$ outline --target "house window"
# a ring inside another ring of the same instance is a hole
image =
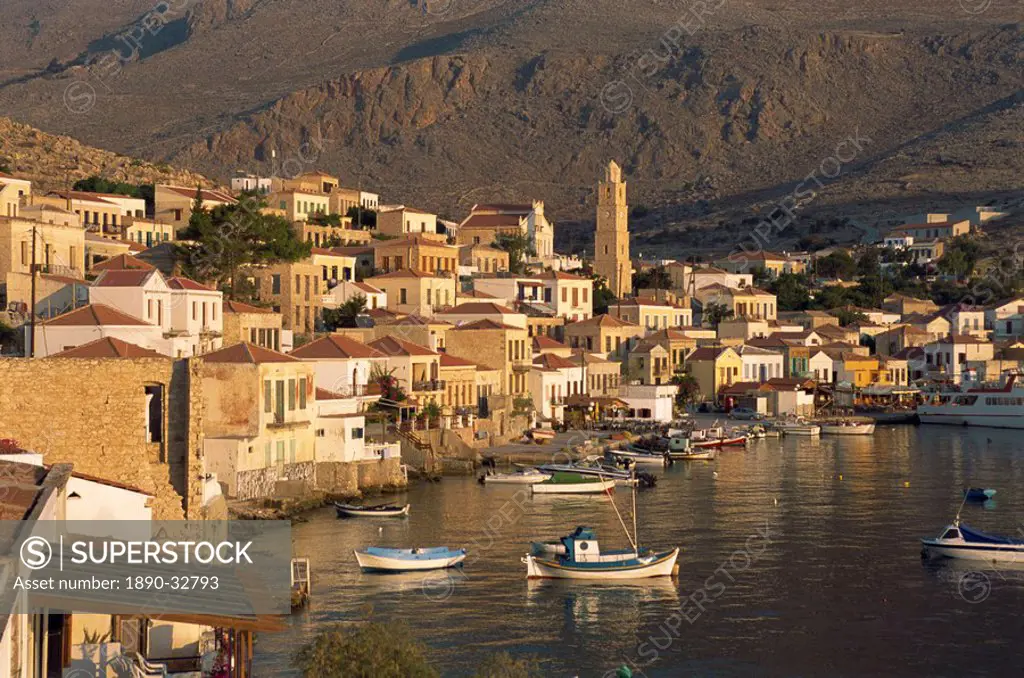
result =
[[[364,435],[364,429],[360,427],[361,428],[353,428],[351,431],[351,439],[355,440],[359,440],[363,439]]]
[[[264,467],[270,467],[272,463],[272,449],[271,442],[267,441],[265,444],[264,455]]]
[[[307,379],[303,377],[299,379],[299,410],[305,410],[307,406]]]
[[[280,294],[281,290],[281,278],[280,274],[272,274],[272,294],[276,295]]]
[[[296,383],[295,379],[288,379],[288,410],[293,412],[296,408]]]
[[[407,288],[400,288],[399,293],[399,304],[407,304]]]
[[[272,382],[269,380],[264,380],[264,412],[269,414],[272,410]]]
[[[192,319],[193,321],[197,320],[198,313],[197,309],[198,305],[196,301],[192,302]]]
[[[178,209],[174,209],[174,220],[177,221],[181,221],[182,219],[182,210],[183,209],[179,208]]]

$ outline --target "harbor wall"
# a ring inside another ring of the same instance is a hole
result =
[[[300,499],[309,497],[318,492],[344,496],[355,496],[364,491],[405,487],[406,481],[401,468],[402,460],[398,458],[387,459],[352,462],[305,462],[240,472],[236,476],[235,498],[242,500],[265,498],[279,498]]]
[[[203,518],[202,497],[202,385],[196,361],[149,358],[104,360],[51,358],[43,359],[12,358],[0,360],[0,438],[13,438],[21,448],[40,453],[45,464],[72,463],[75,471],[96,476],[151,492],[154,519]]]

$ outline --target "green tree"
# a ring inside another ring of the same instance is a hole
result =
[[[863,313],[852,308],[834,308],[832,313],[837,319],[840,325],[844,327],[856,323],[862,323],[867,321],[867,317]]]
[[[0,353],[3,353],[5,347],[13,346],[16,342],[18,337],[18,332],[13,328],[1,320],[0,321]]]
[[[816,260],[814,266],[817,275],[824,278],[849,280],[855,276],[857,271],[857,264],[847,252],[843,251],[836,251],[825,257]]]
[[[961,235],[954,238],[946,245],[944,256],[938,261],[938,270],[944,274],[956,276],[958,278],[969,278],[974,271],[981,253],[980,247],[976,241],[968,236]]]
[[[777,298],[777,306],[779,311],[797,311],[806,309],[810,303],[809,284],[806,276],[798,274],[782,273],[772,281],[768,288]]]
[[[356,206],[353,206],[348,209],[345,216],[350,217],[354,228],[366,230],[376,228],[377,222],[377,211]]]
[[[771,283],[772,279],[773,279],[771,274],[765,267],[758,267],[752,270],[752,281],[755,287],[763,287]]]
[[[695,401],[699,395],[699,385],[697,379],[689,374],[677,374],[672,376],[671,383],[677,386],[676,403],[678,407],[683,407]]]
[[[632,283],[634,290],[647,289],[668,290],[672,288],[672,279],[667,269],[663,266],[659,266],[640,272],[634,273]]]
[[[702,323],[716,329],[722,321],[730,319],[734,317],[734,311],[723,304],[714,302],[709,302],[703,306]]]
[[[298,261],[309,256],[312,245],[301,240],[286,219],[260,212],[265,205],[260,198],[249,196],[235,204],[219,206],[211,210],[204,209],[197,197],[188,226],[179,233],[179,237],[187,242],[177,247],[178,258],[186,273],[201,280],[212,280],[227,290],[233,299],[239,287],[239,270],[245,266]]]
[[[297,652],[295,659],[296,664],[306,678],[438,678],[440,674],[426,663],[426,646],[412,639],[410,629],[402,624],[365,623],[357,625],[346,626],[338,625],[323,631]]]
[[[358,294],[351,297],[336,309],[323,309],[323,321],[325,326],[328,331],[334,331],[340,327],[354,327],[356,318],[360,315],[365,314],[367,309],[365,296]]]
[[[509,271],[518,274],[526,273],[526,257],[537,255],[527,233],[517,233],[515,234],[499,234],[494,242],[494,247],[507,251],[509,255]]]
[[[342,225],[342,219],[341,215],[335,214],[329,214],[317,213],[310,217],[308,222],[315,225],[339,227]]]

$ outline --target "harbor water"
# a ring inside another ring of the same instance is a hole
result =
[[[629,546],[618,516],[606,497],[531,497],[527,487],[480,485],[470,476],[415,486],[399,499],[413,504],[408,519],[337,519],[332,508],[316,512],[294,528],[294,555],[310,557],[314,580],[310,608],[291,617],[286,632],[260,635],[256,649],[256,677],[298,677],[291,655],[319,629],[346,620],[404,621],[429,648],[431,662],[447,676],[469,676],[484,653],[506,651],[539,657],[548,676],[610,677],[617,666],[630,665],[636,676],[946,676],[1014,674],[1024,632],[1024,568],[921,559],[919,537],[934,536],[955,517],[965,486],[997,488],[994,502],[963,507],[963,522],[996,533],[1024,537],[1024,446],[1019,431],[880,425],[874,436],[766,439],[722,452],[715,461],[681,463],[662,471],[656,488],[636,492],[640,545],[681,548],[678,578],[617,585],[526,580],[522,559],[531,540],[558,538],[577,525],[595,526],[604,548]],[[446,574],[373,575],[359,573],[352,551],[365,545],[466,547],[470,552],[463,571]],[[631,492],[619,487],[614,500],[631,531]]]

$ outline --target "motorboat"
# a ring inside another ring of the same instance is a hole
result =
[[[796,419],[777,423],[776,427],[785,435],[809,437],[818,437],[821,433],[821,426],[803,419]]]
[[[925,553],[930,553],[945,557],[981,561],[1024,561],[1024,540],[989,534],[971,528],[961,522],[958,516],[954,523],[946,527],[939,537],[921,540]]]
[[[592,476],[630,482],[634,480],[633,475],[630,471],[607,464],[602,463],[602,458],[595,455],[591,455],[582,460],[568,463],[550,463],[539,466],[537,470],[546,473],[554,473],[561,472]]]
[[[659,552],[636,548],[602,551],[593,528],[577,527],[573,533],[561,539],[561,548],[551,542],[535,542],[534,551],[522,558],[522,562],[527,566],[527,578],[545,578],[602,581],[674,576],[677,572],[678,548]],[[536,543],[542,546],[541,555],[536,555]]]
[[[408,515],[410,508],[409,504],[402,505],[392,504],[373,506],[360,506],[334,502],[338,518],[361,517],[402,517]]]
[[[875,432],[876,425],[874,421],[835,420],[820,422],[821,434],[830,435],[871,435]]]
[[[614,457],[629,459],[637,464],[660,465],[665,465],[667,460],[667,452],[654,452],[637,448],[634,446],[628,446],[622,449],[609,450],[608,454]]]
[[[466,558],[466,549],[452,549],[448,547],[416,548],[403,549],[397,548],[369,547],[362,550],[353,551],[361,570],[379,572],[402,572],[435,570],[459,566]]]
[[[604,478],[576,473],[556,472],[548,480],[530,485],[531,491],[535,494],[598,494],[613,491],[616,484],[616,479]]]
[[[533,468],[525,468],[509,473],[493,473],[480,476],[479,481],[483,484],[531,484],[547,480],[551,477],[551,473],[546,473]]]
[[[965,501],[976,502],[983,502],[992,499],[997,492],[995,489],[981,488],[965,488],[963,490]]]

